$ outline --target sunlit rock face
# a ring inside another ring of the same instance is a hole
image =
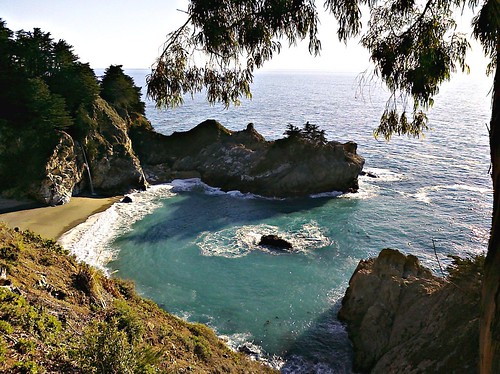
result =
[[[346,322],[350,338],[355,349],[355,360],[354,364],[356,372],[387,373],[477,373],[478,353],[480,275],[476,273],[463,275],[463,277],[452,280],[434,276],[429,269],[423,267],[415,256],[403,254],[396,250],[384,249],[377,258],[361,260],[350,281],[338,315],[341,320]]]
[[[75,144],[73,140],[66,132],[59,131],[59,140],[56,145],[53,152],[48,159],[46,163],[42,179],[32,184],[29,193],[37,200],[48,205],[60,205],[69,202],[76,184],[81,180],[82,174],[82,169],[77,157],[75,150]]]
[[[145,189],[147,185],[140,163],[132,148],[132,144],[127,132],[126,119],[120,117],[103,99],[97,98],[88,119],[91,124],[91,130],[81,142],[77,142],[67,133],[63,131],[58,132],[59,139],[46,162],[40,178],[35,178],[27,191],[27,195],[43,203],[50,205],[58,205],[68,203],[72,195],[80,193],[104,195],[110,195],[123,194],[131,190]]]
[[[102,99],[97,99],[94,105],[93,118],[91,119],[95,124],[94,128],[85,139],[84,146],[86,150],[93,187],[97,193],[105,195],[121,194],[133,189],[143,189],[147,186],[140,163],[133,150],[131,141],[127,133],[127,127],[126,120],[121,117]]]

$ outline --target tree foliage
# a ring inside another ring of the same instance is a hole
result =
[[[306,122],[301,130],[299,127],[289,124],[284,134],[290,139],[298,140],[302,140],[310,144],[315,145],[323,145],[327,143],[326,135],[325,130],[320,130],[319,126]]]
[[[88,108],[99,93],[99,87],[95,76],[89,65],[80,63],[71,46],[62,40],[55,42],[51,37],[50,33],[45,33],[36,27],[32,32],[22,30],[15,33],[7,28],[5,21],[0,20],[0,85],[9,89],[0,91],[0,117],[8,127],[46,133],[51,129],[67,129],[71,127],[74,121],[74,116],[78,109],[82,105]]]
[[[148,80],[148,95],[154,99],[158,105],[172,107],[183,103],[183,94],[199,92],[205,86],[210,103],[221,102],[227,107],[232,103],[238,104],[241,97],[251,97],[250,86],[255,68],[259,68],[281,50],[283,40],[292,45],[305,38],[309,37],[309,49],[311,53],[318,54],[321,46],[317,37],[318,25],[318,14],[313,0],[269,0],[265,1],[249,0],[234,1],[230,0],[191,0],[187,12],[187,22],[177,30],[169,34],[162,53],[158,59]]]
[[[145,104],[141,100],[141,88],[136,86],[132,78],[124,73],[121,65],[112,65],[106,69],[101,81],[101,97],[107,101],[110,104],[120,113],[136,112],[145,115]]]
[[[491,67],[495,67],[500,19],[498,0],[486,0],[480,8],[479,0],[429,0],[425,1],[405,0],[325,0],[324,7],[338,22],[337,37],[346,43],[350,37],[361,36],[361,42],[369,51],[375,67],[375,72],[389,88],[391,95],[375,133],[388,139],[392,134],[418,136],[427,128],[426,110],[431,106],[442,82],[450,79],[451,73],[457,70],[468,71],[465,58],[469,43],[465,35],[457,31],[453,14],[467,6],[478,13],[473,22],[473,34],[481,43],[492,62]],[[318,37],[318,9],[314,0],[233,0],[211,1],[191,0],[186,13],[187,21],[183,26],[170,34],[148,80],[148,94],[160,106],[175,106],[182,103],[184,94],[199,92],[205,87],[209,103],[222,102],[226,107],[232,103],[238,104],[241,97],[251,97],[250,84],[253,79],[253,72],[280,51],[283,42],[293,46],[300,40],[308,39],[310,52],[315,55],[321,51],[321,43]],[[362,10],[368,10],[371,16],[364,33],[361,20]]]
[[[82,131],[81,121],[82,111],[89,111],[100,90],[96,77],[88,64],[81,63],[73,52],[73,47],[62,40],[54,41],[49,34],[36,28],[32,31],[23,31],[13,32],[7,27],[6,22],[0,19],[0,88],[0,134],[0,190],[10,189],[17,185],[26,186],[35,179],[41,176],[46,161],[58,140],[58,131],[64,130],[73,135],[84,136],[88,133],[88,128]]]

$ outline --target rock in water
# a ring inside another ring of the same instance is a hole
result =
[[[131,197],[130,196],[126,196],[119,202],[124,203],[132,203],[133,201]]]
[[[351,279],[338,314],[339,319],[346,322],[349,335],[355,351],[354,368],[355,372],[386,373],[477,373],[479,339],[478,335],[479,327],[478,323],[481,275],[472,271],[469,276],[451,282],[447,279],[434,276],[429,269],[423,267],[415,256],[403,254],[396,250],[384,249],[377,258],[360,261]]]
[[[129,130],[134,148],[150,181],[156,183],[169,182],[161,179],[180,172],[196,172],[205,183],[226,191],[235,190],[270,197],[293,197],[333,191],[353,192],[358,190],[358,176],[364,164],[364,159],[356,153],[357,146],[354,142],[342,143],[330,141],[325,144],[312,144],[302,139],[281,139],[274,141],[267,141],[250,125],[243,131],[230,131],[215,120],[207,120],[189,131],[176,133],[166,136],[156,133],[148,126],[134,126]]]
[[[263,246],[267,246],[282,250],[292,250],[293,248],[292,244],[286,240],[276,235],[272,234],[270,235],[263,235],[259,241],[259,245]]]
[[[372,172],[366,171],[361,171],[359,175],[362,176],[366,176],[372,178],[379,178],[379,176]]]

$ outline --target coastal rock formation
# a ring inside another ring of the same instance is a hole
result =
[[[108,195],[119,194],[126,192],[132,189],[145,189],[147,185],[140,163],[133,150],[130,138],[127,133],[127,125],[124,119],[117,114],[103,99],[99,98],[95,101],[92,121],[94,124],[93,129],[88,135],[84,142],[94,189],[100,194]]]
[[[478,360],[480,276],[476,270],[457,272],[461,276],[442,278],[432,275],[430,270],[420,265],[416,256],[406,256],[398,251],[385,248],[376,259],[361,260],[351,279],[338,315],[341,320],[346,322],[350,338],[355,350],[354,368],[356,372],[385,373],[472,373],[477,371]]]
[[[264,246],[268,246],[281,250],[291,250],[293,247],[291,243],[284,239],[276,235],[270,234],[272,235],[263,235],[259,241],[259,245]]]
[[[93,117],[87,119],[92,129],[81,143],[75,142],[69,134],[63,131],[58,131],[58,140],[51,155],[47,159],[40,178],[34,178],[27,192],[28,196],[48,205],[58,205],[68,203],[71,196],[83,192],[95,192],[100,195],[109,195],[122,194],[134,189],[144,189],[147,185],[140,163],[132,148],[131,140],[128,136],[126,122],[103,99],[97,98],[94,104]]]
[[[75,151],[75,145],[73,139],[65,132],[59,131],[59,140],[52,154],[47,161],[42,180],[32,184],[29,194],[39,201],[49,205],[60,205],[69,202],[75,186],[80,180],[82,176],[82,169],[79,165]]]
[[[148,181],[152,183],[167,182],[181,174],[200,177],[206,184],[226,190],[237,190],[270,197],[291,197],[331,191],[349,192],[358,190],[358,175],[364,165],[364,159],[356,154],[356,144],[352,142],[347,143],[329,142],[325,144],[313,144],[303,139],[294,139],[288,138],[275,141],[267,141],[250,125],[243,131],[230,131],[215,120],[207,120],[189,131],[176,133],[166,136],[156,133],[148,125],[134,126],[129,130],[134,149],[140,159]]]

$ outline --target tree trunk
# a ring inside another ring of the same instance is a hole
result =
[[[500,36],[497,40],[496,70],[492,95],[492,115],[490,125],[490,144],[493,190],[493,212],[491,233],[485,265],[482,292],[480,332],[480,374],[495,374],[500,373],[500,67],[499,63],[500,53]]]

